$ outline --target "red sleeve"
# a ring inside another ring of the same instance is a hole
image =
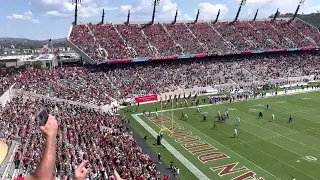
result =
[[[21,178],[17,178],[14,180],[25,180],[25,177],[19,177]]]

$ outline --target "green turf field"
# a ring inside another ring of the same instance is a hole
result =
[[[202,114],[197,114],[195,107],[183,108],[177,108],[172,111],[171,108],[164,108],[162,112],[159,104],[153,104],[141,105],[138,112],[132,113],[126,113],[122,112],[126,117],[131,119],[131,126],[137,130],[141,136],[147,135],[150,137],[147,142],[156,153],[161,152],[163,158],[166,163],[173,161],[180,169],[180,179],[187,180],[202,179],[233,180],[261,178],[269,180],[274,180],[278,179],[285,180],[291,180],[293,175],[298,180],[309,180],[320,179],[320,92],[315,92],[269,98],[264,99],[215,105],[201,104],[201,113],[207,112],[207,121],[204,123]],[[169,145],[165,148],[154,145],[155,141],[145,128],[146,125],[158,133],[161,129],[165,129],[164,134],[164,146]],[[213,121],[217,121],[217,112],[220,111],[223,115],[227,108],[229,112],[229,119],[224,123],[217,123],[218,130],[213,129]],[[159,116],[158,120],[153,112],[149,118],[148,114],[149,110],[154,111],[157,107]],[[259,111],[263,111],[263,119],[257,119]],[[187,120],[181,118],[181,113],[185,113],[189,116]],[[233,138],[235,128],[237,128],[239,138]],[[288,123],[290,113],[293,117],[293,123]],[[273,113],[275,116],[275,122],[271,122],[271,117]],[[238,126],[237,117],[241,118],[241,124]],[[147,116],[142,115],[142,110],[146,110]],[[268,111],[266,108],[267,102],[270,106]]]

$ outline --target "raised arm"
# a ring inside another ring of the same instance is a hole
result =
[[[54,176],[53,172],[54,172],[55,161],[56,157],[56,138],[58,130],[58,125],[56,120],[54,116],[50,114],[47,123],[43,126],[40,127],[41,131],[42,132],[45,139],[45,141],[43,149],[42,157],[39,164],[36,169],[33,175],[29,176],[24,179],[29,180],[53,180]]]

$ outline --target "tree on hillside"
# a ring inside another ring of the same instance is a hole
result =
[[[41,68],[43,64],[43,62],[38,60],[38,61],[33,62],[32,65],[35,69],[41,69]]]

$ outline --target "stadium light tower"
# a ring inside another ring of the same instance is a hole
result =
[[[105,12],[103,8],[102,16],[101,25],[105,24],[104,23]]]
[[[253,21],[256,21],[257,16],[259,11],[259,9],[257,9],[257,10],[254,17]]]
[[[151,24],[155,23],[154,22],[156,9],[157,8],[155,7],[160,5],[160,0],[151,0],[153,1],[152,4],[154,8],[153,7],[153,12]]]
[[[129,25],[130,23],[130,10],[129,8],[127,18],[126,25]]]
[[[239,8],[235,18],[233,22],[236,22],[238,19],[239,15],[241,11],[242,6],[245,6],[246,2],[246,0],[241,0]]]
[[[75,16],[74,14],[75,20],[74,21],[74,25],[77,25],[77,18],[78,14],[77,16],[78,10],[78,4],[81,4],[82,2],[82,0],[72,0],[72,4],[75,4]]]
[[[300,1],[296,10],[294,14],[294,15],[290,21],[293,21],[296,17],[299,11],[301,5],[304,5],[305,1],[306,0],[300,0]]]
[[[178,14],[178,10],[177,8],[175,15],[173,23],[174,25],[176,23]]]
[[[220,14],[220,8],[218,12],[215,20],[214,23],[218,22],[218,21]]]

